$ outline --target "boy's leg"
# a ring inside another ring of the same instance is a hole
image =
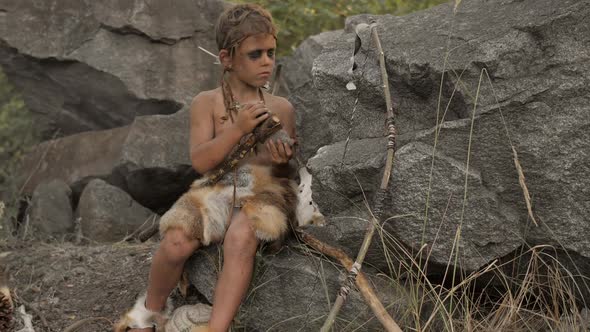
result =
[[[227,231],[224,241],[224,257],[223,266],[215,289],[214,300],[209,326],[212,332],[226,332],[229,328],[233,319],[248,288],[252,275],[254,261],[258,242],[250,220],[246,216],[243,212],[238,212],[234,216]]]
[[[167,299],[171,292],[177,284],[181,276],[185,262],[200,245],[199,241],[188,238],[184,231],[177,228],[167,230],[153,258],[150,270],[147,291],[146,301],[145,305],[148,310],[159,312],[164,308]],[[146,329],[131,329],[130,332],[137,332],[141,331],[152,332],[151,328]]]

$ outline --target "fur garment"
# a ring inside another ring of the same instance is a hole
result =
[[[164,328],[167,320],[172,311],[172,306],[170,298],[167,300],[165,308],[162,312],[155,312],[145,308],[146,294],[139,296],[131,310],[124,314],[114,327],[114,332],[124,332],[131,328],[149,328],[154,326]]]
[[[160,232],[162,236],[169,228],[181,228],[190,238],[197,239],[205,246],[222,240],[229,225],[230,215],[234,207],[241,207],[242,211],[252,222],[252,226],[258,239],[262,241],[273,241],[281,239],[287,232],[290,226],[296,222],[297,192],[296,183],[292,180],[272,176],[271,167],[258,165],[245,165],[226,175],[216,184],[211,186],[202,186],[206,179],[200,179],[195,181],[188,192],[183,195],[162,217],[160,221]],[[235,205],[234,202],[234,183],[235,185]]]

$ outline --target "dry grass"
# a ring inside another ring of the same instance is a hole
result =
[[[465,207],[468,199],[468,173],[472,156],[473,133],[482,82],[487,81],[495,96],[492,82],[487,71],[482,68],[475,93],[469,93],[461,73],[450,70],[456,80],[453,92],[443,112],[441,107],[443,82],[451,43],[447,43],[441,81],[430,176],[423,219],[422,244],[418,250],[411,251],[393,235],[378,226],[378,233],[389,269],[391,287],[406,291],[405,298],[409,304],[403,312],[394,313],[394,318],[406,331],[587,331],[589,322],[585,299],[590,293],[586,277],[579,273],[575,263],[562,245],[539,245],[530,247],[523,241],[522,250],[511,257],[491,262],[477,271],[467,274],[459,268],[461,261],[460,245]],[[443,122],[459,85],[473,103],[466,156],[464,188],[460,222],[454,237],[452,248],[442,280],[432,281],[429,275],[429,247],[434,246],[437,239],[427,245],[425,235],[429,220],[429,206],[437,145]],[[528,213],[534,227],[538,226],[523,168],[500,107],[497,108],[512,152],[512,157]],[[456,14],[461,1],[456,0],[453,13]]]

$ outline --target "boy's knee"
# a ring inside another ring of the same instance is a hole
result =
[[[229,228],[224,239],[224,251],[229,254],[234,255],[247,256],[251,256],[255,254],[258,243],[255,233],[249,223],[242,222]]]
[[[160,248],[166,256],[170,259],[174,261],[184,261],[191,256],[193,252],[197,249],[199,245],[199,241],[189,238],[184,230],[176,228],[172,229],[169,229],[165,234],[160,244]]]

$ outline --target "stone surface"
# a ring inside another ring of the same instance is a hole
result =
[[[330,303],[334,302],[340,283],[341,271],[332,264],[317,257],[287,248],[273,256],[257,256],[254,278],[245,300],[238,315],[241,323],[253,330],[271,330],[292,331],[297,330],[318,331],[323,323],[323,317],[329,313]],[[352,290],[339,315],[335,326],[336,330],[353,329],[360,331],[376,331],[382,328],[367,306],[358,291]],[[198,253],[191,258],[192,264],[187,264],[190,281],[209,298],[215,277],[209,273],[217,270],[219,262],[217,248],[205,249],[206,253]],[[392,287],[383,279],[372,278],[373,285],[380,291],[376,294],[394,317],[399,317],[399,311],[407,299],[403,296],[403,292]],[[404,320],[397,322],[403,326]]]
[[[40,145],[26,157],[23,169],[23,193],[30,194],[43,179],[52,178],[61,179],[74,188],[74,194],[76,201],[89,179],[101,178],[129,192],[136,201],[159,212],[169,207],[187,188],[197,175],[192,169],[188,155],[188,112],[181,111],[171,115],[156,115],[136,118],[132,125],[114,129],[82,133],[45,142]]]
[[[432,170],[432,147],[419,143],[411,143],[400,148],[396,154],[396,166],[392,174],[391,199],[389,206],[385,210],[386,217],[394,217],[385,223],[385,229],[413,248],[419,248],[424,244],[428,245],[430,258],[433,262],[444,265],[459,252],[458,260],[463,268],[469,271],[475,270],[498,257],[502,257],[516,250],[521,245],[519,218],[516,207],[503,203],[496,193],[485,186],[480,171],[472,167],[468,169],[460,162],[441,153],[435,153],[434,167]],[[425,208],[428,204],[428,219],[425,219]]]
[[[347,147],[345,142],[341,142],[320,148],[315,156],[308,160],[307,165],[314,176],[312,184],[313,199],[320,207],[322,213],[329,215],[338,215],[353,209],[366,211],[365,200],[370,199],[378,187],[381,177],[381,170],[385,164],[385,154],[386,140],[382,138],[370,138],[359,140],[351,140]],[[343,153],[346,145],[346,154]]]
[[[313,62],[324,49],[329,49],[332,42],[344,32],[341,30],[325,32],[310,37],[301,43],[301,44],[295,51],[293,55],[283,60],[284,67],[283,72],[283,92],[288,98],[293,105],[296,111],[296,118],[299,148],[299,152],[304,159],[308,159],[316,153],[317,149],[330,139],[330,134],[326,129],[328,122],[325,116],[322,114],[317,92],[312,80],[312,74]]]
[[[560,246],[589,259],[588,226],[587,217],[590,213],[588,196],[590,165],[589,109],[590,81],[590,26],[584,22],[590,13],[590,1],[481,1],[462,2],[454,13],[452,3],[402,17],[362,15],[348,18],[343,34],[333,36],[314,62],[312,85],[315,90],[315,99],[302,92],[300,97],[308,100],[303,106],[316,113],[314,135],[319,138],[313,145],[324,146],[308,163],[319,183],[313,194],[322,211],[330,220],[329,226],[345,233],[331,238],[353,239],[359,227],[334,225],[347,215],[352,219],[358,214],[345,205],[347,199],[359,201],[358,187],[368,188],[369,194],[379,184],[381,169],[358,162],[354,174],[373,173],[357,183],[349,181],[351,167],[338,168],[339,161],[314,165],[314,159],[328,160],[337,156],[322,157],[322,151],[336,151],[348,137],[360,141],[384,136],[385,107],[379,68],[374,45],[367,31],[361,31],[363,48],[356,58],[358,66],[353,76],[348,73],[355,24],[375,20],[383,47],[399,137],[386,218],[391,218],[383,229],[409,247],[418,248],[425,242],[434,262],[447,264],[457,229],[461,229],[459,262],[468,270],[475,269],[496,258],[514,251],[524,242],[531,244],[545,243]],[[533,213],[540,227],[533,226],[527,212],[511,146],[517,151],[532,198]],[[354,78],[358,91],[348,91],[345,84]],[[384,155],[385,146],[373,153]],[[358,105],[354,105],[358,92]]]
[[[452,3],[402,17],[362,15],[348,18],[345,29],[312,37],[285,64],[284,85],[296,110],[302,154],[314,176],[313,197],[329,221],[325,228],[307,227],[305,231],[342,248],[353,258],[357,255],[385,162],[385,103],[375,46],[366,30],[361,32],[362,48],[356,59],[358,68],[350,75],[355,24],[374,20],[381,39],[396,117],[397,151],[384,216],[365,261],[393,277],[399,262],[422,250],[431,259],[429,273],[437,273],[450,261],[469,273],[498,258],[513,258],[523,247],[546,243],[560,248],[559,261],[573,257],[581,275],[590,274],[589,214],[590,88],[590,0],[475,0],[462,2],[455,11]],[[43,179],[60,178],[73,188],[75,196],[91,178],[100,177],[130,193],[135,200],[156,211],[173,202],[190,177],[187,141],[187,105],[195,93],[216,82],[210,58],[196,50],[205,24],[185,21],[185,14],[196,14],[186,2],[157,11],[178,19],[170,22],[149,15],[152,2],[102,3],[51,1],[32,7],[32,1],[8,1],[0,5],[0,62],[34,111],[45,114],[65,134],[93,129],[127,125],[121,128],[69,137],[52,143],[60,150],[53,153],[48,142],[39,148],[24,168],[31,177],[24,190],[30,194]],[[255,330],[308,328],[315,331],[337,291],[338,272],[330,263],[287,249],[277,255],[258,257],[257,278],[243,308],[245,325]],[[220,252],[208,252],[189,261],[193,281],[201,293],[211,301]],[[341,316],[353,326],[370,316],[355,292]],[[539,226],[534,226],[528,214],[514,161],[512,146],[517,152],[532,199],[532,211]],[[19,29],[14,12],[31,21],[31,30]],[[172,112],[176,114],[140,117],[132,123],[136,115]],[[358,90],[348,91],[345,84],[353,80]],[[49,38],[37,38],[44,29]]]
[[[52,237],[57,238],[61,238],[74,230],[74,223],[72,205],[72,192],[69,186],[65,182],[58,179],[54,179],[49,181],[43,182],[38,185],[33,193],[29,210],[29,220],[30,224],[34,230],[32,234],[38,238],[47,238]]]
[[[75,216],[81,218],[82,233],[86,237],[92,240],[100,242],[114,242],[121,241],[127,235],[132,233],[144,224],[149,225],[157,215],[155,215],[148,209],[135,202],[127,193],[116,187],[112,186],[100,179],[94,179],[88,183],[81,195]]]
[[[106,129],[130,124],[137,115],[171,114],[190,102],[199,91],[214,87],[218,82],[220,69],[213,65],[213,58],[200,50],[199,46],[215,52],[214,24],[224,5],[220,0],[181,0],[170,3],[155,0],[143,1],[61,1],[5,0],[0,5],[0,64],[10,80],[22,93],[28,108],[37,115],[39,130],[43,130],[45,138],[67,135],[83,131]]]

